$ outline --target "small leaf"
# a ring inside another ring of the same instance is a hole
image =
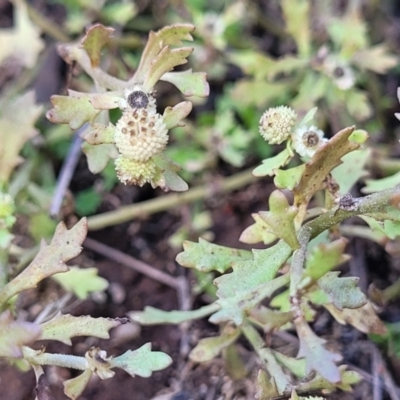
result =
[[[176,104],[174,107],[166,107],[163,114],[163,121],[167,129],[170,129],[179,126],[185,126],[181,121],[191,112],[192,108],[192,102],[187,101]]]
[[[223,273],[228,269],[231,268],[233,263],[242,260],[250,260],[253,256],[251,252],[247,250],[234,249],[227,247],[217,245],[210,243],[199,237],[199,243],[197,243],[186,241],[183,244],[184,251],[177,255],[176,260],[179,264],[188,268],[193,268],[203,272],[209,272],[213,270]]]
[[[153,188],[159,187],[163,190],[167,192],[171,190],[176,191],[184,191],[188,190],[188,185],[177,173],[181,168],[179,165],[170,160],[162,154],[161,154],[153,158],[154,163],[156,164],[159,169],[159,173],[152,179],[151,184]]]
[[[91,336],[109,340],[109,330],[128,322],[127,318],[117,318],[113,319],[109,318],[93,318],[89,316],[82,316],[76,317],[69,314],[62,315],[64,314],[59,313],[54,318],[40,326],[42,330],[41,340],[56,340],[71,346],[71,338],[79,336]]]
[[[38,339],[41,334],[41,330],[38,325],[30,322],[22,321],[15,321],[10,311],[4,311],[0,316],[0,357],[16,358],[20,358],[23,356],[22,347],[31,343]]]
[[[168,82],[174,85],[181,91],[183,95],[188,97],[193,96],[205,97],[209,95],[209,85],[207,81],[207,74],[202,72],[192,72],[192,68],[188,70],[179,72],[168,72],[161,76],[160,80]]]
[[[311,125],[315,117],[315,115],[318,109],[319,108],[315,107],[313,108],[307,112],[307,113],[299,124],[299,126],[307,125]]]
[[[393,240],[400,236],[400,221],[394,221],[386,220],[382,222],[378,221],[371,217],[363,215],[365,216],[360,216],[363,220],[367,222],[372,231],[375,232],[382,233],[386,237]]]
[[[150,377],[154,371],[159,371],[169,366],[173,361],[170,356],[162,352],[151,351],[151,343],[147,343],[135,351],[129,350],[122,355],[111,360],[111,366],[123,369],[129,374],[134,377],[136,375],[143,377]]]
[[[86,122],[93,122],[96,116],[99,114],[100,110],[94,108],[94,107],[90,101],[93,96],[92,94],[81,93],[70,90],[68,90],[69,96],[65,96],[55,95],[50,98],[53,108],[46,113],[46,117],[53,123],[70,124],[71,129],[75,130],[82,126]]]
[[[361,291],[357,285],[359,278],[355,277],[349,277],[339,278],[338,276],[341,272],[328,272],[318,280],[317,285],[328,297],[330,301],[337,309],[342,310],[345,308],[353,309],[358,308],[366,304],[367,300],[365,296]]]
[[[285,150],[275,156],[262,161],[262,165],[257,167],[252,171],[253,175],[257,177],[268,176],[272,176],[276,173],[274,170],[284,166],[290,161],[293,155],[287,147]]]
[[[287,189],[292,190],[299,183],[305,168],[305,164],[301,164],[298,166],[285,170],[278,169],[273,172],[275,172],[274,185],[279,189]]]
[[[89,381],[93,374],[91,370],[87,369],[83,373],[79,375],[74,378],[67,380],[63,382],[64,392],[70,399],[75,400],[80,396],[86,387]]]
[[[312,196],[319,190],[323,188],[325,179],[330,172],[336,167],[341,164],[341,158],[346,154],[359,148],[360,144],[347,140],[354,130],[353,126],[350,128],[345,128],[332,137],[329,141],[318,149],[310,161],[306,163],[306,167],[301,180],[297,186],[293,190],[295,197],[294,205],[296,206],[308,203]]]
[[[366,181],[366,186],[361,189],[362,192],[367,194],[381,191],[392,188],[400,184],[400,171],[395,174],[378,180],[368,179]]]
[[[110,159],[114,159],[118,156],[118,152],[114,144],[107,144],[91,145],[87,143],[82,143],[82,152],[86,155],[88,164],[89,170],[94,174],[98,173],[105,169]]]
[[[241,332],[239,329],[232,328],[230,331],[223,333],[218,336],[201,339],[194,349],[190,352],[189,357],[192,361],[197,362],[205,362],[211,360],[220,354],[223,349],[234,343],[239,336]]]
[[[57,273],[69,271],[65,262],[77,256],[82,250],[81,245],[86,237],[87,231],[87,223],[86,218],[82,218],[72,229],[67,230],[64,223],[59,223],[52,239],[49,245],[43,240],[38,253],[32,262],[15,278],[0,290],[0,304],[5,303],[9,298],[22,291],[27,289],[36,287],[38,283],[44,279]]]
[[[384,74],[390,69],[396,66],[399,62],[399,58],[394,54],[390,54],[386,45],[384,44],[381,44],[365,48],[357,52],[352,58],[352,62],[360,67],[360,68],[369,70],[379,74]]]
[[[19,155],[20,151],[26,142],[38,134],[34,126],[35,123],[42,111],[42,106],[36,105],[34,92],[31,91],[9,102],[2,103],[0,122],[0,182],[4,183],[9,181],[10,176],[15,169],[23,160]]]
[[[339,383],[341,379],[340,371],[339,370],[335,363],[341,360],[341,356],[325,349],[323,345],[326,341],[316,336],[307,323],[302,319],[296,319],[295,322],[297,332],[299,337],[300,345],[298,356],[300,358],[304,358],[306,362],[306,372],[308,375],[311,371],[315,371],[330,382],[333,383]]]
[[[166,311],[160,310],[150,306],[145,307],[144,311],[133,311],[127,314],[130,319],[139,323],[142,325],[169,324],[178,324],[184,322],[202,318],[216,311],[220,308],[217,304],[213,303],[212,304],[198,308],[198,309],[187,311]]]
[[[370,302],[368,302],[360,308],[354,309],[348,309],[346,308],[342,310],[337,309],[334,305],[330,304],[324,304],[324,306],[339,323],[344,324],[349,324],[353,326],[363,333],[372,333],[380,335],[387,333],[387,329],[383,322],[379,318]]]
[[[92,124],[89,129],[82,134],[82,139],[86,140],[89,144],[93,145],[114,143],[115,126],[111,125],[96,124]]]
[[[96,68],[100,66],[101,52],[102,48],[112,39],[112,35],[114,32],[114,28],[107,28],[100,24],[95,24],[88,29],[85,36],[82,41],[82,46],[89,56],[91,63],[91,68]]]
[[[281,312],[273,310],[263,306],[250,310],[249,315],[249,319],[255,323],[263,328],[264,332],[271,332],[279,328],[289,322],[293,319],[293,312]]]
[[[357,120],[362,121],[368,118],[372,115],[372,108],[370,103],[368,99],[368,96],[366,92],[359,90],[355,90],[353,87],[353,90],[344,92],[346,93],[345,102],[346,100],[347,109],[351,116],[352,116]]]
[[[269,244],[276,240],[276,236],[270,232],[271,230],[266,222],[262,220],[259,214],[252,214],[252,217],[255,221],[255,223],[251,225],[243,231],[239,239],[242,243],[252,244],[262,242],[265,244]]]
[[[304,272],[305,276],[309,277],[312,281],[316,281],[334,268],[349,260],[350,256],[343,254],[345,248],[347,244],[347,239],[341,238],[331,243],[323,243],[313,248],[307,259],[306,267]]]
[[[298,208],[289,205],[285,195],[280,190],[275,190],[270,196],[269,201],[270,211],[266,212],[260,212],[259,215],[268,225],[271,229],[274,235],[282,239],[294,250],[300,247],[297,237],[294,220],[298,212]]]
[[[192,24],[175,24],[173,25],[167,26],[156,32],[151,31],[145,48],[141,58],[140,64],[131,80],[133,82],[144,82],[146,76],[151,68],[153,62],[165,46],[178,46],[182,44],[182,40],[192,41],[194,39],[191,35],[195,28]]]
[[[105,279],[98,276],[98,272],[97,268],[88,268],[70,267],[70,269],[67,273],[53,275],[52,278],[60,284],[64,289],[73,293],[80,299],[85,299],[93,292],[97,292],[105,290],[108,286],[108,281]]]

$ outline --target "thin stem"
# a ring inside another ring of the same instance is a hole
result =
[[[214,196],[218,194],[226,193],[244,186],[255,180],[251,173],[252,169],[245,171],[224,179],[217,187],[213,188],[208,184],[191,189],[183,193],[176,193],[163,196],[147,201],[131,205],[123,206],[116,210],[93,216],[88,218],[88,230],[98,230],[106,227],[115,225],[132,220],[133,218],[158,212],[163,211],[204,198]]]
[[[83,357],[76,356],[63,354],[59,354],[47,353],[32,349],[26,346],[22,347],[23,352],[23,356],[25,360],[31,364],[40,365],[53,365],[63,367],[76,369],[80,370],[84,370],[88,368],[87,360]]]

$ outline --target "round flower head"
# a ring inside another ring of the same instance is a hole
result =
[[[324,135],[323,131],[314,126],[307,127],[303,125],[298,128],[292,135],[293,145],[294,150],[302,157],[311,158],[319,147],[328,140],[322,137]]]
[[[271,108],[264,112],[260,120],[259,125],[259,129],[260,133],[265,140],[270,144],[279,144],[288,139],[292,131],[295,124],[297,115],[293,109],[289,107],[285,106],[278,106],[280,107]]]
[[[151,181],[155,176],[157,172],[157,168],[152,160],[144,161],[138,161],[130,159],[120,156],[115,161],[115,166],[119,180],[125,184],[130,184],[135,185],[142,186],[146,183]]]

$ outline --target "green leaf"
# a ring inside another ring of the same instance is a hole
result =
[[[361,189],[362,192],[367,194],[382,191],[388,189],[389,189],[400,184],[400,171],[395,174],[381,179],[375,180],[370,179],[366,180],[366,186]]]
[[[85,37],[83,38],[81,43],[83,48],[87,53],[90,59],[92,69],[100,66],[101,54],[102,49],[112,38],[112,34],[116,31],[112,28],[107,28],[100,24],[95,24],[90,27],[87,31]]]
[[[160,310],[150,306],[146,306],[143,312],[139,311],[133,311],[128,314],[129,318],[143,325],[168,324],[178,324],[184,322],[202,318],[216,311],[220,308],[217,304],[213,303],[212,304],[205,306],[199,308],[195,310],[185,311],[166,311]]]
[[[353,116],[356,120],[360,121],[364,120],[368,118],[372,115],[372,108],[370,102],[369,102],[367,93],[363,91],[359,90],[352,89],[351,91],[345,91],[346,96],[345,98],[347,109],[351,116]]]
[[[339,383],[341,380],[341,375],[339,370],[335,363],[341,360],[341,356],[335,353],[330,352],[323,347],[323,345],[326,341],[320,338],[312,331],[307,323],[303,319],[299,318],[294,320],[300,343],[298,355],[299,358],[304,358],[306,363],[306,372],[308,375],[311,371],[315,371],[330,382],[333,383]]]
[[[77,399],[82,393],[86,387],[93,373],[89,368],[82,373],[74,378],[67,380],[63,382],[64,389],[64,393],[71,399]]]
[[[272,176],[275,174],[275,170],[281,167],[286,165],[291,159],[293,157],[293,153],[287,148],[285,150],[273,157],[263,160],[261,165],[257,167],[252,171],[253,175],[257,177],[268,176]]]
[[[387,333],[387,330],[384,324],[379,318],[376,313],[374,308],[369,301],[361,307],[354,309],[350,309],[346,308],[342,310],[337,309],[333,304],[324,304],[324,306],[338,322],[344,325],[349,324],[353,326],[363,333],[372,333],[381,335]]]
[[[97,191],[95,187],[89,187],[91,188],[78,192],[75,198],[75,211],[79,216],[94,214],[100,205],[102,201],[102,194]]]
[[[307,259],[306,267],[304,273],[305,276],[310,278],[312,281],[316,281],[334,268],[349,260],[350,256],[343,254],[348,240],[341,238],[331,243],[323,243],[313,248]]]
[[[318,148],[316,152],[310,161],[306,163],[306,167],[303,174],[302,178],[297,186],[293,190],[295,197],[294,205],[297,206],[303,204],[307,204],[313,195],[324,187],[324,183],[327,176],[334,168],[341,164],[341,158],[346,154],[359,148],[360,144],[347,140],[354,130],[353,126],[350,128],[346,128],[340,131],[335,135],[325,144]]]
[[[293,312],[283,312],[272,310],[268,308],[263,306],[259,306],[249,312],[249,319],[253,322],[262,327],[264,332],[271,332],[278,329],[289,322],[293,319]]]
[[[178,254],[176,260],[179,264],[188,268],[194,268],[203,272],[209,272],[213,270],[223,273],[228,269],[231,268],[233,263],[242,260],[250,260],[253,256],[251,252],[247,250],[234,249],[227,247],[217,245],[210,243],[199,237],[199,243],[197,243],[186,241],[183,244],[184,251]]]
[[[342,160],[342,164],[337,167],[332,171],[332,175],[335,180],[340,186],[340,191],[342,194],[349,193],[351,189],[354,185],[360,178],[365,177],[368,173],[364,168],[371,156],[372,150],[373,149],[367,148],[365,149],[357,150],[343,156]]]
[[[88,268],[70,267],[70,269],[67,273],[53,275],[52,278],[60,284],[64,289],[73,293],[80,299],[85,299],[93,292],[97,292],[105,290],[108,286],[108,281],[104,278],[97,276],[98,272],[97,268]]]
[[[98,173],[105,169],[110,159],[114,159],[118,157],[118,152],[114,144],[107,144],[91,145],[85,142],[82,145],[82,152],[86,155],[88,164],[89,170],[94,174]]]
[[[174,107],[166,107],[163,114],[163,121],[167,129],[170,129],[179,126],[184,126],[184,123],[180,122],[192,111],[192,102],[187,101],[176,104]]]
[[[309,22],[310,4],[308,0],[283,0],[281,3],[282,8],[286,25],[286,30],[293,38],[297,45],[298,51],[301,56],[306,57],[310,56],[311,46],[311,34]]]
[[[111,367],[115,367],[123,369],[129,374],[134,377],[136,375],[143,377],[150,377],[154,371],[159,371],[169,366],[173,361],[170,356],[162,352],[151,351],[151,343],[147,343],[135,351],[129,350],[122,355],[114,358],[111,361]]]
[[[188,185],[177,173],[181,168],[179,165],[170,160],[162,154],[161,154],[153,158],[154,163],[156,164],[159,169],[159,173],[152,179],[151,184],[153,188],[159,187],[165,191],[184,191],[188,190]]]
[[[378,232],[384,234],[388,239],[394,240],[400,236],[400,221],[394,221],[386,220],[382,222],[378,221],[371,217],[367,216],[360,216],[363,220],[367,222],[370,227],[374,232]]]
[[[5,303],[8,299],[26,289],[36,287],[38,283],[44,279],[57,273],[64,272],[69,270],[65,262],[77,256],[82,250],[81,245],[86,237],[87,231],[87,222],[84,217],[71,229],[67,230],[64,223],[59,223],[52,239],[49,245],[43,240],[38,253],[31,263],[15,278],[0,290],[0,305]]]
[[[276,240],[276,235],[272,234],[269,226],[262,219],[258,214],[252,214],[252,217],[255,221],[255,223],[251,225],[243,231],[239,239],[242,243],[252,244],[261,242],[265,244],[269,244]]]
[[[211,360],[220,354],[223,349],[234,343],[241,333],[242,332],[238,329],[231,328],[230,331],[222,333],[219,336],[201,339],[194,349],[190,352],[189,357],[192,361],[197,362],[205,362]]]
[[[305,163],[300,165],[286,170],[279,169],[275,170],[275,174],[274,183],[278,189],[287,189],[292,190],[299,183],[305,168]]]
[[[38,131],[35,129],[34,124],[42,112],[42,106],[36,105],[34,92],[31,91],[11,101],[4,102],[0,111],[0,140],[1,144],[0,149],[0,183],[4,183],[8,182],[12,173],[15,169],[23,160],[19,155],[20,151],[26,142],[38,134]]]
[[[41,340],[56,340],[68,345],[72,344],[71,339],[72,337],[85,336],[97,337],[103,339],[109,339],[110,337],[108,331],[113,328],[119,326],[128,322],[127,318],[93,318],[89,316],[82,316],[76,317],[69,314],[62,315],[64,314],[59,313],[54,318],[40,326],[42,330]]]
[[[287,368],[297,377],[301,379],[303,379],[307,377],[306,370],[306,363],[304,359],[296,359],[288,356],[276,351],[273,351],[273,353],[278,362]]]
[[[362,69],[366,69],[374,72],[380,74],[384,74],[390,69],[394,67],[399,64],[399,58],[395,55],[389,53],[388,47],[384,44],[381,44],[366,48],[365,48],[357,52],[354,56],[352,60],[353,63],[358,66]]]
[[[10,311],[4,311],[0,316],[0,357],[19,358],[23,357],[22,346],[28,345],[36,340],[40,337],[41,331],[40,327],[36,324],[24,321],[15,321]]]
[[[319,108],[315,107],[313,108],[307,112],[307,113],[303,118],[301,122],[300,121],[299,126],[306,125],[311,125],[311,124],[315,117],[315,115],[318,109]]]
[[[90,128],[83,133],[82,137],[88,144],[92,145],[107,144],[114,143],[114,139],[115,127],[111,124],[107,125],[96,123],[90,125]]]
[[[289,205],[285,195],[280,190],[276,190],[270,195],[269,202],[270,211],[266,212],[259,212],[260,217],[268,224],[274,235],[284,240],[293,250],[298,249],[300,245],[297,239],[296,228],[295,230],[294,220],[298,212],[298,208]]]
[[[46,114],[46,116],[51,122],[55,123],[68,124],[74,131],[87,122],[93,122],[96,117],[100,112],[100,110],[94,107],[90,100],[93,96],[93,94],[82,93],[68,90],[69,96],[53,95],[50,100],[53,106]]]
[[[342,310],[345,308],[356,309],[366,304],[367,300],[365,296],[361,291],[357,285],[359,280],[357,277],[350,277],[338,278],[339,272],[328,272],[317,281],[318,286],[328,298],[329,300],[337,309]]]
[[[188,70],[179,72],[172,72],[166,73],[161,76],[160,80],[164,81],[169,82],[175,86],[181,91],[183,95],[188,97],[192,96],[205,97],[209,95],[209,85],[207,81],[207,74],[202,72],[192,72],[192,68]]]
[[[159,55],[166,46],[178,46],[182,44],[182,40],[192,41],[193,39],[191,34],[195,28],[192,24],[176,24],[167,26],[156,32],[150,32],[149,37],[141,58],[140,64],[130,82],[145,82],[146,76],[149,77],[149,72],[155,59],[158,57],[158,63],[160,59]],[[167,70],[163,71],[167,73]]]

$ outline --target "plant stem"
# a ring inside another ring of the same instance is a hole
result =
[[[291,386],[284,372],[279,364],[275,358],[272,351],[269,348],[265,347],[265,343],[264,341],[256,329],[249,322],[244,322],[241,328],[242,332],[255,350],[260,358],[265,364],[267,370],[270,376],[272,376],[279,394],[281,394]]]
[[[83,357],[76,356],[72,355],[48,353],[43,352],[40,350],[35,350],[25,346],[22,347],[23,353],[23,358],[31,364],[42,365],[53,365],[63,367],[76,369],[80,370],[84,370],[88,368],[87,360]]]
[[[88,218],[88,230],[97,230],[129,221],[136,217],[163,211],[207,197],[215,196],[217,194],[226,193],[244,186],[250,183],[256,179],[251,174],[252,169],[245,171],[224,179],[221,183],[215,184],[207,184],[193,188],[183,193],[176,193],[163,196],[147,201],[136,204],[123,206],[116,210],[93,216]]]

